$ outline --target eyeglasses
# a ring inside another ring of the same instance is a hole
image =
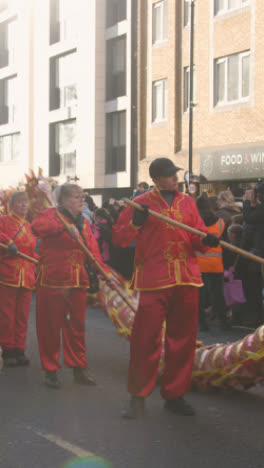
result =
[[[75,199],[77,200],[80,200],[84,201],[85,200],[85,196],[83,195],[78,195],[71,197]]]

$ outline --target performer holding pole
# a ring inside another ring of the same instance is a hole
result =
[[[25,220],[29,206],[27,194],[22,191],[17,191],[11,195],[9,203],[9,215],[0,217],[0,242],[5,246],[0,248],[0,344],[3,350],[4,365],[7,367],[24,366],[29,365],[29,360],[25,355],[25,351],[27,328],[32,292],[35,284],[34,267],[34,251],[36,243],[36,238],[32,233],[30,224]],[[17,255],[19,249],[21,256]]]
[[[87,363],[85,353],[85,326],[86,290],[91,284],[91,278],[97,278],[88,262],[86,254],[78,241],[80,236],[92,255],[107,273],[109,268],[103,264],[96,241],[92,235],[89,224],[81,215],[83,207],[83,193],[81,188],[74,184],[64,184],[60,190],[58,211],[67,224],[67,229],[56,214],[57,208],[50,208],[40,213],[34,220],[32,224],[33,232],[41,239],[40,250],[40,258],[37,275],[36,312],[38,341],[42,367],[45,372],[45,385],[54,388],[60,387],[57,372],[60,367],[58,360],[60,351],[60,333],[62,329],[63,342],[64,362],[67,367],[73,368],[74,381],[79,384],[94,385],[96,380],[86,371]]]
[[[177,191],[178,169],[169,158],[159,158],[150,163],[149,172],[155,185],[154,189],[137,197],[134,201],[143,205],[145,211],[141,212],[128,206],[121,213],[116,224],[113,228],[113,242],[125,248],[136,238],[135,268],[132,280],[132,287],[140,293],[139,305],[135,318],[131,337],[128,388],[131,398],[128,409],[123,416],[129,418],[135,418],[143,415],[145,398],[151,393],[155,386],[158,374],[158,367],[161,351],[162,324],[166,319],[165,352],[165,363],[161,386],[161,394],[165,401],[165,408],[172,412],[191,416],[195,412],[183,397],[189,390],[195,349],[198,317],[198,289],[202,283],[195,251],[207,252],[207,246],[216,246],[219,242],[218,238],[208,233],[198,213],[194,199]],[[154,211],[161,213],[170,219],[174,219],[205,233],[204,238],[173,226],[148,214],[148,207]]]

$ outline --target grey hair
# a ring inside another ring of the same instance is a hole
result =
[[[12,194],[10,197],[8,204],[10,209],[18,198],[22,198],[22,197],[27,199],[28,201],[28,197],[27,192],[23,191],[17,191],[13,193]]]
[[[78,190],[82,191],[81,187],[75,184],[68,183],[64,183],[66,184],[61,185],[58,197],[58,204],[61,204],[63,199],[67,199],[71,197],[73,192],[74,191]]]

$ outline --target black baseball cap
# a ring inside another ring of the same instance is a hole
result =
[[[170,159],[165,157],[160,157],[162,158],[158,158],[153,161],[152,162],[149,167],[149,174],[151,178],[155,178],[159,176],[167,177],[171,177],[172,176],[182,168],[177,167]]]

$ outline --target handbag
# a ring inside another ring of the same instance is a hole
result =
[[[234,277],[234,273],[238,259],[238,257],[237,257],[233,266],[229,267],[229,269],[224,271],[224,280],[223,289],[226,305],[229,307],[236,304],[241,304],[246,302],[246,300],[243,289],[242,282],[240,279],[235,279]]]

